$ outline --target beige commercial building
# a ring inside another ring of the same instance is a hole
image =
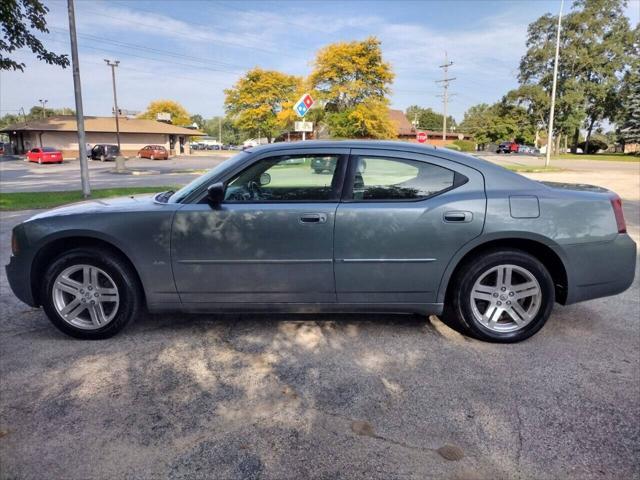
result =
[[[56,116],[40,120],[34,120],[11,125],[0,131],[9,135],[10,151],[14,154],[23,154],[35,147],[51,147],[61,150],[64,157],[70,158],[78,156],[77,124],[74,116]],[[204,136],[202,132],[161,122],[150,120],[119,117],[119,123],[121,151],[124,156],[133,156],[142,148],[147,145],[161,145],[170,151],[170,155],[190,154],[189,145],[190,137]],[[115,117],[85,117],[85,129],[86,143],[92,146],[98,144],[117,144]]]

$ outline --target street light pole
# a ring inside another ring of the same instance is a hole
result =
[[[79,149],[79,158],[83,196],[86,198],[90,196],[90,188],[85,137],[84,121],[82,100],[80,76],[76,31],[74,5],[74,0],[67,0],[72,61],[75,99]]]
[[[46,113],[45,106],[48,102],[48,100],[44,99],[39,99],[42,109],[42,118],[45,119],[46,117]]]
[[[115,115],[116,131],[118,150],[120,153],[121,142],[120,142],[119,119],[119,114],[117,100],[116,88],[115,71],[115,67],[119,66],[120,61],[116,60],[112,62],[108,59],[104,59],[107,65],[111,67],[112,75],[112,80],[114,103],[114,111]]]
[[[545,167],[548,167],[550,163],[551,149],[553,142],[553,132],[555,108],[556,92],[558,67],[560,42],[561,28],[561,23],[564,0],[561,0],[559,16],[558,17],[557,33],[555,54],[552,89],[549,122],[548,128],[547,143],[545,162]]]

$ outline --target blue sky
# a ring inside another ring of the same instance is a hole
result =
[[[441,111],[440,87],[434,82],[441,78],[445,49],[454,64],[450,73],[457,78],[452,84],[449,111],[460,121],[467,107],[482,102],[492,103],[516,85],[519,59],[524,54],[527,24],[547,12],[558,13],[560,0],[496,1],[471,0],[429,1],[232,1],[90,1],[76,0],[76,17],[79,40],[84,109],[86,115],[109,115],[112,107],[111,76],[103,58],[119,59],[121,63],[117,71],[119,105],[130,110],[143,110],[152,99],[169,98],[180,102],[192,113],[199,113],[207,117],[220,114],[223,108],[223,89],[231,86],[244,71],[255,66],[301,75],[308,75],[316,50],[333,41],[361,39],[373,34],[381,39],[384,58],[390,62],[396,75],[391,97],[392,107],[404,109],[413,103]],[[25,72],[1,72],[0,77],[0,113],[14,112],[21,107],[29,108],[45,97],[50,107],[74,107],[71,70],[45,65],[26,51],[15,55],[27,64]],[[48,48],[63,53],[70,51],[66,1],[47,1],[51,34],[41,37]],[[634,26],[639,22],[640,0],[631,0],[626,11]]]

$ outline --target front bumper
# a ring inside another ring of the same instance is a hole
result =
[[[18,256],[11,256],[9,264],[5,267],[8,280],[11,289],[17,298],[28,305],[34,307],[38,306],[33,296],[30,278],[30,265]]]
[[[563,247],[567,262],[568,290],[565,304],[569,304],[622,293],[632,285],[635,275],[637,254],[635,242],[626,234],[618,234],[614,240],[607,242],[568,245]]]

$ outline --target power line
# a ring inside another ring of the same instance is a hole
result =
[[[445,63],[438,68],[444,68],[444,78],[441,80],[437,80],[436,83],[442,83],[443,87],[443,92],[442,96],[443,100],[443,126],[442,139],[446,141],[447,123],[447,113],[448,101],[449,97],[454,95],[448,93],[449,83],[456,79],[456,77],[448,77],[448,70],[453,64],[453,62],[448,60],[447,52],[445,50]]]
[[[227,45],[236,48],[241,48],[261,51],[269,54],[283,56],[288,56],[292,58],[298,58],[283,51],[275,51],[255,46],[244,45],[240,43],[221,40],[213,40],[205,35],[200,33],[194,32],[187,34],[178,31],[167,27],[163,27],[163,31],[168,31],[172,32],[176,35],[191,40],[195,37],[199,37],[207,40],[215,44]],[[86,12],[124,22],[138,26],[145,26],[158,30],[158,25],[142,22],[135,20],[129,20],[125,18],[112,16],[99,11],[89,10],[85,10]]]
[[[193,56],[173,51],[164,50],[133,43],[124,42],[117,40],[96,36],[89,34],[78,33],[77,35],[90,41],[94,41],[102,43],[105,42],[118,46],[156,53],[177,58],[195,61],[199,63],[210,64],[216,64],[220,66],[233,68],[244,69],[245,67],[215,60],[210,58],[200,57]],[[52,29],[68,34],[68,31],[55,27],[51,27]]]
[[[103,48],[85,44],[81,47],[113,54],[125,55],[129,57],[133,57],[162,63],[166,65],[167,64],[166,60],[156,58],[148,56],[140,55],[125,51],[112,49]],[[172,62],[170,64],[175,65],[185,66],[185,67],[202,69],[222,73],[241,73],[240,71],[208,67],[204,65],[196,65],[179,62]],[[52,39],[49,41],[52,41],[65,44],[65,42],[58,40]]]

